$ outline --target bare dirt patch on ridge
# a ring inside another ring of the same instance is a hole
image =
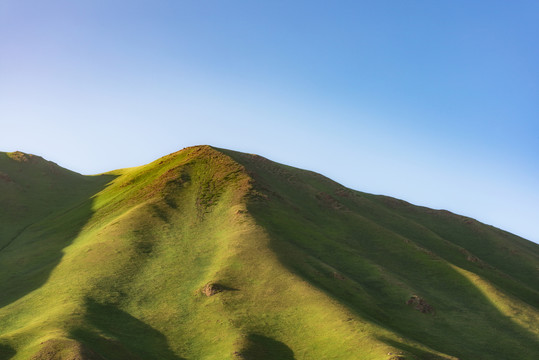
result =
[[[428,304],[426,300],[417,295],[412,295],[410,299],[405,303],[408,305],[413,305],[415,309],[425,314],[435,314],[435,310],[433,306],[429,304]]]
[[[7,182],[13,182],[13,181],[9,175],[5,173],[1,172],[0,173],[0,180]]]

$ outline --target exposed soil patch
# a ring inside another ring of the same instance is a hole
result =
[[[335,191],[335,195],[346,198],[348,198],[352,197],[352,193],[349,189],[343,188],[342,188]]]
[[[254,188],[249,191],[248,196],[249,200],[254,201],[265,201],[269,200],[270,197],[266,194],[263,192],[262,192],[263,190],[259,187],[259,190],[254,189]],[[277,195],[276,197],[280,198],[281,197]],[[271,193],[270,191],[267,192]],[[274,195],[273,192],[272,195]],[[262,191],[258,191],[261,190],[262,190]]]
[[[514,254],[512,255],[517,255],[520,253],[515,249],[514,249],[504,246],[501,247],[501,248],[504,252]]]
[[[390,197],[384,196],[382,196],[381,199],[384,204],[389,206],[393,208],[409,207],[412,205],[411,204],[403,200],[398,199]]]
[[[415,309],[425,314],[435,314],[435,310],[433,306],[429,304],[422,298],[417,295],[413,295],[406,303],[408,305],[413,305]]]
[[[7,182],[13,182],[13,181],[9,175],[2,172],[0,172],[0,180]]]
[[[346,208],[346,207],[332,196],[329,194],[322,192],[321,192],[316,195],[317,199],[322,202],[326,206],[336,210],[341,210]]]
[[[333,272],[333,276],[335,279],[344,280],[345,280],[345,277],[341,274],[337,272]]]
[[[294,172],[292,172],[285,166],[276,163],[268,159],[258,155],[250,154],[245,154],[248,161],[259,169],[266,171],[270,173],[278,176],[281,180],[284,179],[289,183],[294,184],[302,182],[301,178],[297,176]]]
[[[429,250],[418,245],[415,245],[416,248],[420,251],[426,254],[432,258],[435,259],[439,259],[439,257],[433,252]]]
[[[462,247],[459,251],[464,255],[465,255],[467,261],[471,262],[476,264],[482,268],[491,268],[490,266],[477,257],[470,253],[470,252],[463,248]]]
[[[8,155],[9,157],[14,160],[20,162],[26,162],[34,160],[34,158],[37,158],[37,156],[30,154],[26,154],[22,152],[18,151],[14,151],[16,152],[8,153]]]

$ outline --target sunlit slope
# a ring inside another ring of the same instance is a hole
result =
[[[538,288],[537,284],[538,250],[535,244],[471,220],[402,203],[395,200],[351,191],[317,174],[280,165],[256,156],[202,146],[185,149],[144,166],[116,171],[97,177],[83,177],[64,186],[66,191],[81,195],[59,203],[43,218],[34,215],[30,226],[0,251],[0,359],[452,359],[539,359],[537,319]],[[12,224],[12,219],[1,213],[0,224]],[[39,191],[26,197],[29,204],[44,191]],[[36,189],[44,185],[34,178]]]

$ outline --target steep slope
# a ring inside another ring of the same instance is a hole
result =
[[[0,282],[1,286],[0,303],[1,307],[42,286],[51,270],[60,262],[61,251],[67,243],[76,237],[81,227],[92,215],[90,196],[98,191],[114,177],[105,175],[99,176],[84,176],[63,168],[38,156],[17,152],[0,154],[0,259]],[[36,241],[45,235],[48,230],[47,241]]]
[[[464,358],[535,358],[539,349],[537,306],[539,302],[538,245],[474,220],[449,213],[415,206],[399,200],[352,191],[320,175],[278,164],[257,156],[224,151],[248,168],[256,184],[255,188],[266,196],[250,204],[250,212],[271,236],[273,249],[294,273],[299,274],[366,319],[404,337],[445,353]],[[424,350],[413,344],[392,339],[382,340],[421,357]]]
[[[183,149],[142,167],[118,170],[94,178],[68,172],[55,182],[61,191],[55,192],[48,179],[33,176],[42,164],[21,172],[17,182],[32,181],[25,194],[0,199],[5,210],[24,203],[26,213],[1,212],[0,225],[16,229],[0,237],[0,242],[10,243],[0,254],[0,359],[396,359],[539,358],[537,318],[539,249],[535,244],[502,231],[453,214],[421,208],[394,199],[351,191],[317,174],[277,164],[257,156],[202,146]],[[15,179],[12,169],[0,162],[0,171]],[[34,209],[44,203],[48,209]]]
[[[38,156],[17,152],[8,153],[0,152],[0,209],[0,217],[3,221],[0,231],[0,248],[5,246],[26,227],[40,219],[57,211],[78,203],[93,193],[104,184],[104,178],[84,176],[63,168]]]

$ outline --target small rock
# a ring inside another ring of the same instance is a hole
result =
[[[223,291],[224,289],[221,285],[214,283],[209,283],[205,285],[202,291],[207,297],[213,296],[214,295],[218,293]]]

